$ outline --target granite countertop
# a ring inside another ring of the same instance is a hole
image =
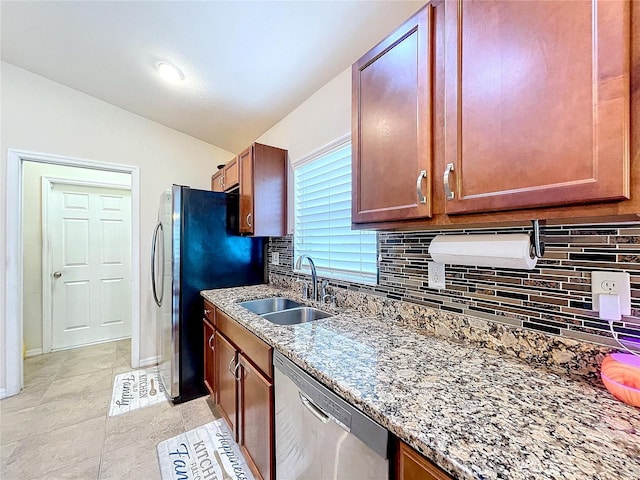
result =
[[[429,336],[380,316],[365,316],[354,310],[321,306],[336,316],[294,326],[276,326],[236,304],[241,301],[272,296],[284,296],[300,300],[297,293],[267,285],[203,291],[204,297],[362,411],[458,479],[559,479],[638,480],[640,476],[640,410],[617,401],[604,389],[581,380],[555,373],[485,349]]]

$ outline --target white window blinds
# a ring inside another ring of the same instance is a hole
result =
[[[305,254],[311,257],[315,264],[319,276],[368,283],[377,283],[377,237],[375,232],[351,230],[351,145],[348,143],[309,159],[294,167],[295,209],[294,242],[294,264],[299,256]],[[309,273],[308,263],[303,261],[302,272]]]

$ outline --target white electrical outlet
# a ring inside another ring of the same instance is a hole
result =
[[[591,273],[592,291],[592,307],[594,311],[601,312],[600,318],[604,318],[601,306],[600,295],[605,295],[608,302],[612,299],[615,299],[614,313],[615,319],[619,319],[620,315],[631,315],[630,296],[630,275],[626,272],[616,272],[594,271]],[[608,315],[605,319],[611,319]]]
[[[434,262],[428,262],[428,278],[429,288],[438,289],[446,289],[445,274],[445,264]]]
[[[271,264],[274,265],[279,265],[279,252],[272,252],[271,255]]]

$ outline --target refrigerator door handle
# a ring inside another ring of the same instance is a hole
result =
[[[159,233],[162,233],[163,231],[162,223],[160,221],[156,226],[154,232],[152,242],[151,265],[152,288],[153,292],[154,299],[157,305],[161,307],[162,303],[164,290],[164,249],[160,253],[161,257],[162,273],[162,284],[160,290],[160,297],[158,297],[158,291],[156,283],[156,273],[155,269],[156,261],[156,253]]]

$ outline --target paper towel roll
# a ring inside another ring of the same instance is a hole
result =
[[[524,269],[530,270],[534,268],[537,262],[537,257],[530,258],[530,239],[528,234],[480,234],[476,235],[437,235],[429,246],[429,253],[435,262],[447,264]]]

